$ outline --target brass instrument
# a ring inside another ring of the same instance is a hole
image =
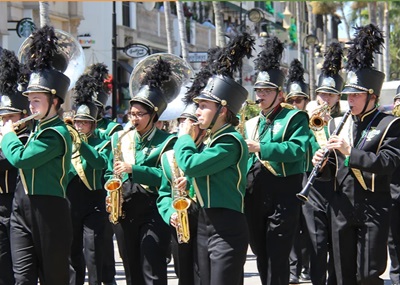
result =
[[[63,116],[64,123],[65,123],[71,137],[72,143],[72,158],[74,158],[79,155],[79,150],[83,141],[87,143],[87,135],[80,132],[74,127],[73,118],[73,112],[65,112]]]
[[[317,131],[321,130],[327,123],[324,118],[325,116],[330,114],[330,108],[328,104],[326,103],[324,103],[317,111],[310,116],[309,125],[310,129]]]
[[[114,172],[113,177],[106,182],[104,186],[105,190],[110,194],[106,198],[106,210],[109,214],[109,221],[114,224],[118,224],[119,220],[124,218],[124,214],[122,210],[123,197],[122,194],[122,177]],[[117,161],[123,161],[123,158],[121,148],[121,142],[123,137],[131,131],[135,129],[135,126],[133,126],[123,132],[118,138],[116,147],[113,149],[114,159],[114,163]]]
[[[400,117],[400,104],[396,104],[398,105],[395,105],[392,111],[392,114],[397,117]]]
[[[297,198],[303,202],[309,201],[308,200],[308,196],[312,186],[318,174],[321,169],[323,164],[328,157],[329,153],[329,149],[328,148],[324,148],[324,152],[323,157],[320,161],[313,169],[310,174],[307,182],[302,191],[296,194]],[[336,128],[330,136],[339,135],[344,125],[351,113],[351,109],[349,109],[344,115],[339,123]]]
[[[38,111],[37,113],[31,114],[31,115],[21,119],[13,123],[12,124],[13,128],[16,129],[22,124],[29,121],[33,119],[39,115],[41,114]],[[1,132],[0,133],[0,143],[1,143],[3,136]],[[3,121],[2,123],[4,123]]]
[[[171,168],[172,177],[172,200],[173,198],[172,207],[177,211],[178,219],[178,224],[176,228],[177,239],[178,243],[188,243],[190,239],[190,235],[189,224],[187,209],[190,207],[191,201],[187,196],[186,190],[181,191],[177,186],[176,179],[182,176],[181,172],[177,165],[175,157],[173,155],[173,164]]]

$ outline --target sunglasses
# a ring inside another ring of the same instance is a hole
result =
[[[287,103],[292,104],[294,103],[299,104],[304,100],[306,99],[303,97],[298,97],[296,98],[291,98],[287,100]]]

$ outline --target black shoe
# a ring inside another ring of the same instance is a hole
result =
[[[289,284],[299,284],[299,278],[295,277],[291,277],[289,280]]]

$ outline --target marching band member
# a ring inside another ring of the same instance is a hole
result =
[[[201,206],[198,221],[197,237],[200,277],[202,285],[243,284],[243,266],[245,262],[248,243],[247,223],[244,214],[245,177],[248,154],[248,150],[242,137],[235,129],[239,122],[236,115],[247,98],[247,90],[233,80],[232,76],[244,56],[250,57],[255,40],[249,34],[243,34],[233,39],[229,45],[223,49],[212,70],[217,74],[210,78],[205,88],[192,100],[199,105],[196,112],[201,129],[206,129],[209,134],[209,139],[205,146],[200,151],[190,135],[192,124],[190,120],[186,120],[180,129],[178,139],[174,147],[176,162],[185,175],[191,177],[198,201]]]
[[[114,133],[124,129],[121,125],[111,120],[112,119],[105,116],[105,108],[110,95],[109,87],[107,83],[111,81],[107,66],[103,63],[96,63],[89,66],[87,74],[97,79],[98,83],[103,88],[97,88],[97,91],[93,95],[93,99],[98,109],[96,120],[96,128],[94,131],[93,136],[102,139],[110,140],[110,138]],[[104,238],[103,259],[102,280],[104,285],[116,285],[115,275],[116,275],[114,252],[114,244],[113,240],[114,232],[121,230],[119,224],[113,225],[106,219],[103,236]]]
[[[162,171],[160,165],[160,160],[162,153],[170,149],[175,141],[175,137],[155,127],[155,123],[166,108],[168,102],[177,96],[177,84],[171,74],[171,68],[168,62],[163,60],[161,55],[157,62],[147,70],[141,82],[141,87],[138,93],[134,95],[130,102],[129,118],[135,129],[115,133],[111,138],[114,155],[119,152],[123,155],[119,158],[115,157],[114,164],[110,159],[106,174],[106,178],[112,177],[112,173],[122,176],[122,190],[123,200],[122,209],[124,213],[124,218],[120,219],[121,232],[115,232],[122,257],[127,284],[167,284],[167,267],[166,258],[170,240],[170,229],[163,221],[156,207],[157,191],[161,184]]]
[[[390,269],[389,273],[392,284],[400,284],[400,226],[399,222],[400,212],[400,205],[399,201],[400,193],[400,177],[399,168],[397,168],[392,178],[391,185],[390,184],[392,201],[390,212],[391,216],[388,244],[388,250],[391,262],[390,265]],[[393,115],[399,118],[400,91],[400,86],[399,86],[393,100],[394,104]]]
[[[334,270],[331,235],[330,202],[334,193],[333,185],[332,181],[322,181],[316,180],[311,189],[308,198],[308,202],[304,204],[302,208],[311,240],[310,259],[310,273],[312,283],[316,285],[336,285],[336,276]],[[327,127],[327,123],[332,116],[334,118],[340,115],[337,108],[343,86],[343,79],[339,74],[342,67],[342,60],[343,52],[340,43],[332,43],[327,50],[316,90],[317,96],[320,100],[321,106],[328,106],[329,110],[318,114],[318,117],[323,119],[322,126],[318,128],[312,127],[312,132],[313,136],[310,141],[313,149],[313,153],[320,148],[324,148],[329,137],[329,133]],[[311,118],[322,109],[318,108],[315,110],[310,110],[310,116]],[[328,111],[333,108],[333,112]]]
[[[180,285],[199,285],[200,281],[197,257],[197,226],[198,206],[194,199],[195,195],[193,185],[185,196],[190,199],[190,207],[187,211],[189,223],[190,240],[179,243],[179,238],[177,235],[179,221],[177,212],[173,206],[174,199],[175,199],[172,187],[178,181],[174,181],[174,173],[182,170],[177,167],[174,150],[170,150],[163,154],[161,161],[163,172],[162,182],[159,191],[159,196],[157,200],[157,205],[161,216],[165,222],[173,227],[172,242],[172,252],[174,259],[174,264],[176,275],[178,276]],[[192,85],[186,94],[184,100],[187,105],[184,111],[178,119],[178,125],[182,124],[187,118],[194,123],[198,123],[198,119],[196,115],[197,106],[193,103],[192,98],[197,97],[204,88],[212,74],[208,66],[203,66],[201,71],[197,73]],[[193,139],[199,149],[203,146],[203,139],[206,132],[197,126],[193,126]],[[179,177],[179,181],[180,185],[185,186],[186,177]]]
[[[88,280],[89,284],[101,284],[102,278],[103,252],[104,243],[103,236],[106,217],[105,204],[104,202],[106,193],[103,187],[103,171],[106,167],[108,158],[110,153],[109,141],[94,136],[93,133],[96,127],[97,107],[92,101],[92,94],[97,92],[98,88],[97,79],[87,75],[82,75],[78,80],[75,87],[75,107],[76,111],[73,118],[74,124],[79,136],[86,138],[87,142],[83,140],[80,142],[80,146],[73,155],[72,159],[72,163],[68,174],[69,180],[67,191],[67,197],[70,203],[73,232],[73,237],[71,251],[71,264],[74,270],[71,285],[83,285],[85,281],[85,269],[87,266]]]
[[[21,86],[19,89],[26,88],[26,84],[28,80],[28,74],[25,70],[21,68],[18,60],[15,54],[7,49],[3,49],[0,53],[0,92],[1,96],[0,109],[0,118],[3,123],[10,121],[14,123],[26,117],[29,110],[29,103],[26,97],[25,98],[17,88]],[[12,266],[10,239],[10,219],[12,208],[12,203],[17,182],[18,173],[18,169],[11,165],[5,156],[0,148],[0,266],[1,270],[0,275],[0,285],[15,284],[14,274]],[[22,123],[16,130],[17,135],[22,144],[26,144],[29,134],[26,123]]]
[[[32,35],[28,58],[28,66],[32,71],[27,89],[23,94],[29,98],[31,114],[40,113],[35,118],[38,122],[26,145],[19,140],[10,121],[6,122],[1,129],[3,136],[1,147],[5,156],[13,166],[19,168],[21,181],[17,184],[11,218],[11,247],[15,280],[15,284],[37,284],[38,277],[42,285],[58,284],[63,285],[69,284],[69,260],[72,235],[71,217],[68,202],[66,198],[67,174],[71,161],[71,137],[64,123],[58,116],[58,111],[65,98],[71,80],[61,72],[68,67],[64,57],[59,53],[54,29],[48,26],[44,26]]]
[[[300,278],[304,281],[309,281],[309,237],[303,214],[301,211],[298,224],[299,225],[289,257],[290,275],[289,284],[298,284]],[[310,100],[309,91],[309,87],[304,80],[304,69],[301,63],[298,59],[294,59],[291,63],[289,69],[287,88],[288,93],[285,98],[286,103],[293,105],[294,108],[300,110],[306,110],[307,105]],[[305,172],[310,171],[309,167],[312,167],[311,161],[311,157],[313,153],[309,146],[306,157]],[[303,177],[306,179],[306,175]]]
[[[247,143],[250,153],[247,178],[248,180],[245,211],[250,230],[250,245],[257,258],[257,264],[262,284],[274,285],[289,284],[289,256],[295,235],[300,213],[300,202],[296,197],[296,193],[301,191],[304,171],[304,160],[307,152],[309,136],[308,117],[306,112],[298,110],[287,104],[283,104],[284,96],[282,89],[285,77],[279,67],[284,45],[275,37],[267,39],[264,47],[255,62],[259,72],[254,88],[261,110],[260,115],[246,122]]]
[[[334,193],[330,203],[331,211],[332,237],[333,254],[338,285],[355,284],[384,284],[380,276],[385,271],[387,260],[387,243],[389,228],[389,210],[391,205],[390,184],[393,172],[400,164],[400,120],[378,110],[377,106],[381,89],[384,79],[384,74],[372,68],[374,59],[373,53],[378,52],[384,41],[381,31],[373,23],[362,27],[357,27],[352,47],[349,49],[347,66],[348,74],[345,86],[342,93],[347,94],[347,98],[351,111],[351,117],[345,123],[339,135],[331,135],[326,146],[331,152],[329,156],[329,164],[325,162],[321,179],[330,177],[334,182]],[[320,162],[324,156],[325,151],[321,149],[316,152],[313,159],[314,166]],[[331,120],[328,126],[330,133],[344,121]]]

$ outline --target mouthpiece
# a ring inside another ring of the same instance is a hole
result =
[[[254,102],[257,104],[261,103],[261,102],[265,100],[262,99],[258,99]]]
[[[201,124],[202,122],[203,121],[199,121],[194,123],[193,122],[192,126],[197,126]]]

